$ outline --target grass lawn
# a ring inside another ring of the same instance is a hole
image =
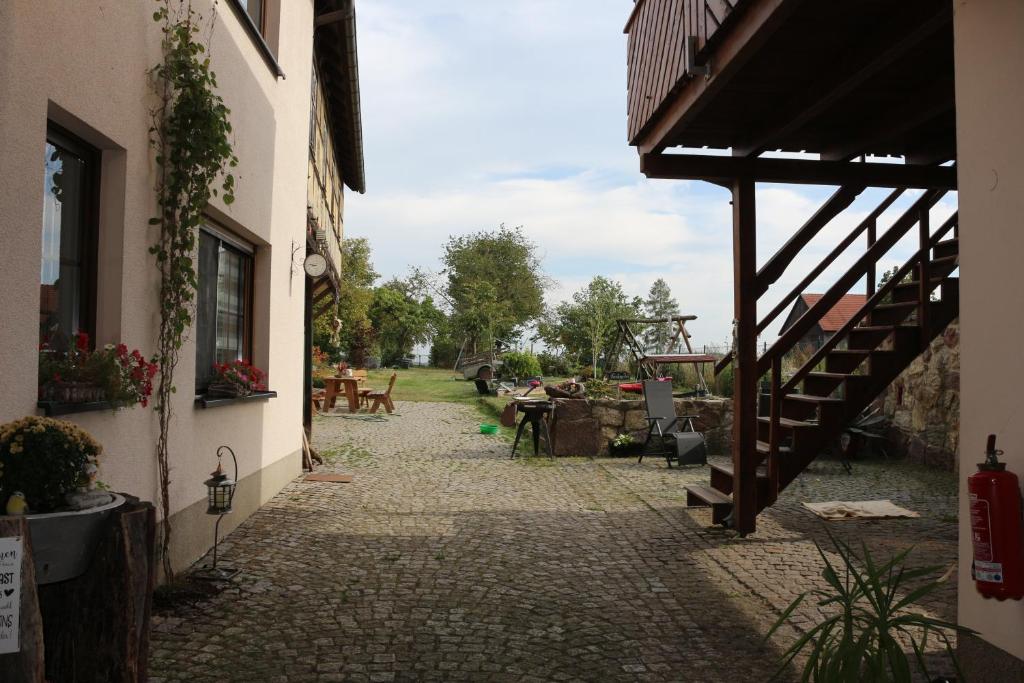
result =
[[[493,424],[497,424],[499,415],[509,400],[505,397],[482,396],[478,393],[473,382],[462,379],[462,374],[451,370],[431,368],[410,368],[397,370],[383,369],[369,371],[367,385],[376,388],[385,389],[392,373],[397,373],[396,383],[392,391],[392,398],[397,401],[426,402],[458,402],[473,406],[481,414],[481,420]],[[499,426],[499,434],[506,439],[514,438],[514,430]]]
[[[462,375],[451,370],[428,368],[392,369],[369,370],[367,384],[375,388],[385,389],[392,373],[397,373],[396,383],[392,392],[392,398],[399,401],[434,402],[472,402],[479,397],[473,382],[462,379]]]

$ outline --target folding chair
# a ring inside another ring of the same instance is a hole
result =
[[[643,386],[649,426],[644,448],[638,459],[638,465],[646,454],[664,456],[670,469],[674,459],[679,465],[694,464],[707,464],[704,434],[695,431],[693,424],[694,415],[676,416],[671,383],[654,380],[644,380]]]

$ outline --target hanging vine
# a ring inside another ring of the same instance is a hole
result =
[[[156,188],[159,215],[149,220],[159,231],[158,241],[150,248],[160,274],[160,315],[157,360],[161,369],[155,399],[160,431],[157,444],[160,505],[162,511],[160,554],[166,578],[174,577],[168,550],[171,536],[169,488],[170,478],[169,453],[173,413],[174,375],[182,345],[193,323],[197,281],[195,261],[199,229],[210,198],[221,192],[225,204],[233,203],[234,177],[229,170],[238,164],[230,140],[230,112],[218,94],[216,77],[210,66],[207,47],[213,20],[207,26],[205,46],[201,39],[203,17],[193,9],[189,0],[157,0],[159,6],[152,18],[161,25],[163,62],[149,70],[161,104],[154,110],[150,138],[159,170]]]

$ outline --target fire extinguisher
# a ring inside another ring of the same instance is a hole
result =
[[[988,435],[985,463],[978,463],[978,472],[968,477],[968,485],[973,551],[972,577],[979,592],[986,598],[1018,600],[1024,598],[1024,522],[1022,518],[1022,502],[1018,476],[1005,470],[1005,463],[998,462],[998,456],[1004,452],[995,449],[996,435]]]

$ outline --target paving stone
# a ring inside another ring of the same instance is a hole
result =
[[[375,420],[323,416],[314,425],[314,446],[329,457],[323,472],[355,475],[349,484],[295,480],[223,541],[221,561],[242,569],[233,588],[205,601],[153,619],[150,671],[152,681],[458,681],[681,681],[768,680],[782,652],[826,613],[807,600],[767,644],[762,636],[799,593],[824,586],[817,541],[831,558],[825,526],[800,506],[803,501],[887,499],[922,513],[919,519],[841,522],[827,528],[883,557],[914,544],[913,563],[949,565],[957,554],[956,481],[947,473],[893,461],[856,462],[850,476],[834,461],[817,461],[758,519],[758,532],[744,539],[710,524],[710,511],[685,508],[684,485],[707,482],[707,467],[666,468],[663,461],[603,458],[508,458],[510,444],[499,437],[478,434],[479,414],[461,404],[399,403],[396,414]],[[929,615],[955,621],[955,575],[921,605]]]

